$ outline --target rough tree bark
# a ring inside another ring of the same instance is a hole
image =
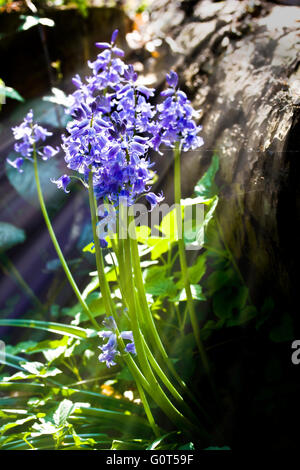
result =
[[[300,205],[298,176],[300,165],[297,139],[299,135],[300,75],[299,59],[300,45],[300,7],[274,4],[270,2],[229,0],[224,2],[200,1],[174,1],[158,0],[153,2],[150,24],[141,29],[141,41],[149,42],[155,38],[161,38],[161,44],[157,43],[155,55],[159,58],[149,60],[149,75],[154,72],[163,80],[164,74],[171,66],[179,71],[182,81],[196,108],[202,108],[202,121],[205,144],[199,151],[185,154],[182,163],[184,194],[188,195],[210,160],[214,150],[220,157],[219,185],[221,189],[221,200],[218,212],[227,242],[239,264],[247,284],[251,287],[254,298],[259,302],[270,293],[279,306],[291,311],[295,310],[297,295],[297,269],[299,258],[298,236],[296,225],[300,218]],[[160,183],[168,200],[172,201],[172,182],[171,159],[166,158],[163,164],[161,160],[157,164],[164,167],[165,174]]]

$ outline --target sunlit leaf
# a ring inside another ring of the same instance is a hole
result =
[[[52,322],[46,322],[33,320],[19,319],[18,320],[12,319],[0,319],[0,326],[7,326],[24,327],[44,330],[59,334],[60,334],[77,338],[87,338],[92,337],[97,335],[97,331],[90,329],[84,329],[76,326],[68,325]]]
[[[218,189],[214,181],[217,172],[219,168],[219,159],[217,155],[213,155],[211,164],[206,172],[196,185],[194,189],[196,196],[200,197],[211,198],[217,194]]]
[[[50,27],[53,27],[55,24],[53,20],[49,18],[41,18],[37,16],[27,15],[29,16],[21,15],[21,17],[24,21],[22,25],[19,28],[20,31],[26,31],[31,28],[39,24]]]
[[[59,427],[64,426],[69,417],[73,411],[76,405],[71,401],[67,399],[64,399],[59,405],[53,415],[53,420],[56,426]]]
[[[14,89],[11,87],[6,86],[0,83],[0,97],[4,96],[21,102],[24,102],[24,98]]]

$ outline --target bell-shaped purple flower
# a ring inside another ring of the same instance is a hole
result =
[[[59,147],[56,147],[55,150],[52,146],[48,145],[41,149],[43,150],[38,152],[41,156],[43,160],[48,160],[54,156],[59,152]]]
[[[24,164],[24,159],[21,157],[20,157],[13,161],[7,158],[6,160],[11,166],[15,168],[21,173],[25,170],[22,169],[23,162]]]
[[[69,193],[70,191],[71,190],[67,190],[67,187],[71,180],[71,179],[68,175],[64,174],[59,178],[57,180],[51,179],[51,182],[57,185],[58,188],[63,189],[65,193]]]
[[[166,80],[167,82],[171,87],[176,88],[176,87],[178,83],[178,77],[177,73],[171,70],[169,74],[166,75]]]
[[[150,202],[151,207],[150,212],[161,202],[164,200],[164,195],[163,197],[162,193],[157,195],[152,192],[150,192],[146,194],[145,197],[146,198],[148,202]]]

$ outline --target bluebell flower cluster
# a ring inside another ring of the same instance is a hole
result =
[[[166,81],[169,86],[166,90],[162,91],[161,96],[165,99],[157,107],[158,131],[153,137],[152,142],[154,149],[158,151],[161,144],[165,146],[173,148],[176,142],[180,143],[180,147],[184,151],[196,149],[203,145],[203,139],[198,134],[201,130],[203,126],[197,126],[194,120],[200,116],[194,109],[184,92],[177,88],[178,82],[178,77],[175,71],[171,71],[166,77]]]
[[[7,159],[8,163],[20,172],[23,172],[22,167],[26,159],[32,161],[32,156],[35,148],[37,150],[37,154],[40,155],[43,160],[48,160],[57,154],[59,151],[58,147],[54,148],[49,145],[42,147],[40,146],[40,142],[44,142],[47,138],[53,134],[46,129],[34,122],[33,110],[30,110],[25,117],[23,122],[18,126],[12,128],[14,137],[17,141],[14,146],[14,150],[22,156],[12,161]]]
[[[111,203],[117,208],[121,198],[131,205],[135,203],[140,196],[145,196],[151,206],[150,211],[163,200],[163,195],[151,192],[151,184],[154,174],[148,155],[150,149],[160,152],[166,147],[173,148],[178,141],[183,151],[200,147],[204,142],[198,134],[202,127],[196,125],[195,120],[198,115],[192,106],[185,93],[178,88],[178,76],[173,70],[166,77],[168,88],[161,93],[162,100],[156,107],[150,102],[155,90],[138,84],[137,75],[132,65],[125,64],[122,59],[124,52],[116,44],[118,31],[114,30],[110,42],[95,43],[101,50],[94,62],[87,62],[92,72],[83,82],[78,74],[72,79],[76,89],[70,97],[70,105],[67,111],[72,118],[67,127],[67,134],[62,137],[66,164],[70,170],[79,173],[81,181],[88,187],[89,174],[92,173],[93,185],[97,200]],[[21,125],[13,128],[14,137],[18,141],[15,145],[15,150],[22,156],[7,162],[21,172],[24,159],[32,160],[32,155],[35,147],[39,156],[44,160],[52,158],[59,150],[48,145],[39,146],[53,133],[33,122],[33,112],[29,111]],[[59,178],[50,180],[67,193],[71,177],[65,174]]]
[[[152,165],[147,156],[150,145],[150,136],[154,125],[153,120],[155,113],[154,108],[147,100],[154,95],[154,89],[136,85],[137,77],[132,65],[127,65],[119,58],[125,53],[115,45],[117,30],[112,34],[111,43],[95,43],[103,50],[94,62],[88,62],[94,74],[87,78],[84,84],[78,75],[72,80],[77,89],[72,96],[72,102],[69,111],[73,118],[67,127],[68,135],[63,137],[63,149],[65,153],[65,160],[69,168],[79,173],[87,185],[88,175],[92,171],[94,191],[98,200],[106,200],[118,206],[120,197],[127,198],[128,205],[134,204],[138,197],[148,192],[150,183],[153,177]]]
[[[102,352],[98,358],[100,362],[105,362],[108,368],[112,366],[116,365],[115,358],[117,355],[121,355],[117,348],[117,337],[116,332],[117,326],[113,317],[107,317],[107,319],[103,321],[103,325],[111,329],[97,333],[102,339],[106,339],[108,340],[103,346],[99,346]],[[136,354],[132,331],[124,331],[119,334],[123,340],[129,340],[125,347],[125,351],[129,353]]]
[[[87,62],[93,73],[83,82],[79,76],[74,77],[73,82],[77,89],[71,96],[71,103],[69,111],[73,119],[67,126],[68,135],[63,137],[63,148],[67,165],[70,169],[79,173],[87,186],[89,172],[93,173],[93,185],[97,199],[106,201],[118,205],[120,197],[126,197],[129,205],[133,204],[141,195],[145,195],[151,206],[151,210],[163,199],[163,195],[156,195],[150,192],[153,175],[152,166],[147,155],[150,148],[160,152],[160,146],[174,147],[175,143],[179,141],[184,151],[197,148],[203,144],[202,138],[198,136],[201,126],[197,126],[194,119],[198,116],[184,92],[177,88],[178,80],[177,74],[172,71],[166,77],[169,88],[161,93],[164,100],[155,107],[148,100],[154,96],[154,89],[137,84],[137,75],[132,66],[124,63],[121,58],[125,53],[115,45],[118,32],[115,29],[110,42],[95,43],[102,51],[93,62]]]

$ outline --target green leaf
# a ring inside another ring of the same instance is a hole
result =
[[[167,276],[167,268],[164,266],[153,266],[145,270],[145,286],[146,292],[152,295],[165,297],[166,296],[174,297],[177,292],[177,288],[172,277]]]
[[[25,21],[23,23],[19,28],[20,31],[26,31],[31,28],[39,24],[50,27],[53,27],[55,24],[53,20],[48,18],[41,18],[37,16],[28,15],[28,16],[23,15],[19,16]]]
[[[196,195],[207,198],[211,198],[217,194],[218,189],[214,181],[215,176],[219,168],[219,159],[217,155],[213,155],[212,162],[210,166],[206,172],[196,185],[194,190]]]
[[[223,322],[221,321],[216,322],[213,320],[208,320],[201,329],[200,334],[202,340],[207,340],[210,336],[213,331],[220,328],[222,326]]]
[[[58,430],[56,426],[50,419],[40,418],[40,422],[39,423],[37,422],[33,424],[32,429],[35,432],[31,432],[31,436],[34,437],[40,436],[45,434],[47,435],[48,434],[53,435],[53,439],[55,436],[55,434]]]
[[[94,242],[90,242],[89,244],[85,246],[82,250],[84,252],[89,252],[93,254],[95,253],[95,246]]]
[[[151,253],[151,260],[155,260],[160,257],[163,253],[167,252],[170,248],[170,241],[166,239],[162,238],[151,238],[151,242],[149,240],[149,245],[151,244],[152,248]]]
[[[110,450],[140,450],[145,449],[147,441],[141,440],[136,439],[136,440],[129,441],[113,440],[112,445]]]
[[[19,380],[24,380],[38,378],[43,378],[55,376],[62,373],[62,371],[54,367],[49,367],[43,363],[37,362],[25,362],[23,359],[24,363],[20,361],[20,365],[22,369],[21,371],[9,376],[2,377],[4,382]]]
[[[56,376],[56,375],[61,373],[62,372],[58,369],[54,367],[49,367],[49,368],[44,364],[37,361],[33,361],[35,362],[29,362],[21,363],[21,366],[27,371],[31,374],[35,375],[37,377],[47,377]]]
[[[6,345],[6,354],[9,353],[13,355],[15,355],[19,353],[27,353],[28,350],[35,347],[38,343],[36,341],[32,341],[31,340],[27,341],[21,342],[14,346],[8,345]]]
[[[58,428],[64,426],[66,423],[69,417],[72,413],[76,406],[73,402],[67,399],[64,399],[59,405],[53,415],[53,420],[55,424]]]
[[[199,214],[193,220],[193,214],[189,213],[188,216],[185,209],[184,216],[184,236],[185,244],[192,247],[195,246],[195,248],[202,248],[206,240],[206,231],[212,219],[218,203],[218,195],[206,200],[202,200],[200,204],[205,204],[206,208],[203,207],[203,211],[200,218]],[[195,201],[200,199],[199,198],[195,198]],[[193,201],[193,199],[190,200]]]
[[[170,245],[178,239],[178,234],[176,214],[175,208],[164,216],[160,225],[154,227],[161,233],[158,235],[150,235],[151,231],[149,227],[145,226],[136,227],[137,237],[138,242],[148,246],[151,248],[151,259],[155,260],[161,256],[164,253],[170,249]]]
[[[16,421],[5,424],[4,425],[0,427],[0,432],[2,436],[6,431],[7,431],[15,427],[20,426],[24,424],[29,421],[31,421],[36,418],[34,417],[36,416],[30,416],[25,418],[17,420]]]
[[[244,286],[227,285],[215,293],[213,297],[213,306],[214,312],[217,317],[221,319],[230,321],[234,324],[233,320],[239,317],[241,309],[244,309],[248,296],[248,289]]]
[[[202,287],[199,285],[194,285],[192,284],[190,285],[191,289],[192,297],[197,300],[202,300],[202,301],[206,300],[206,298],[204,294],[202,292]],[[172,301],[176,300],[181,301],[186,301],[187,299],[186,292],[184,288],[180,293],[180,295],[173,299],[171,299]]]
[[[69,337],[65,336],[60,340],[46,340],[30,345],[31,342],[28,342],[29,344],[27,348],[25,348],[21,351],[19,352],[24,352],[27,354],[34,354],[40,352],[46,353],[54,350],[58,358],[59,353],[61,349],[65,350],[66,347],[68,342],[68,338]]]
[[[12,247],[16,245],[24,242],[26,238],[25,233],[22,229],[18,228],[13,225],[9,223],[4,222],[0,222],[0,251],[5,251]]]
[[[99,292],[92,292],[87,295],[85,290],[85,299],[88,306],[94,318],[105,314],[105,310],[103,298]],[[82,306],[78,303],[73,306],[74,307],[68,308],[64,308],[62,311],[64,315],[70,316],[76,319],[75,325],[80,323],[88,320],[89,318],[85,312],[82,312]]]
[[[213,218],[214,213],[216,209],[219,200],[218,196],[214,196],[211,200],[209,205],[209,209],[206,213],[204,218],[203,225],[197,232],[196,237],[197,244],[202,247],[204,245],[205,241],[205,232],[210,223]]]
[[[236,316],[231,317],[230,319],[226,321],[226,325],[229,326],[237,326],[245,323],[251,320],[255,317],[257,316],[257,310],[254,306],[250,305],[248,305],[241,309]]]
[[[235,273],[231,267],[227,267],[224,269],[215,271],[209,276],[207,281],[208,291],[209,296],[211,296],[216,292],[221,289],[225,286],[229,284],[233,284],[235,280],[237,282]]]
[[[204,275],[206,271],[206,255],[205,253],[198,256],[196,261],[194,265],[189,267],[188,269],[188,273],[189,281],[191,284],[196,284],[201,280]],[[185,280],[182,276],[177,283],[178,284],[176,284],[178,288],[183,289],[184,288]],[[180,274],[182,273],[176,273],[176,275]]]
[[[147,450],[152,450],[159,449],[159,447],[163,442],[168,440],[171,436],[174,437],[178,434],[176,431],[173,431],[173,432],[166,434],[163,435],[154,440],[146,449]]]
[[[166,214],[163,218],[161,223],[159,227],[160,230],[168,240],[170,243],[178,240],[178,229],[176,211],[174,207],[174,209]]]
[[[56,395],[60,394],[64,397],[72,397],[76,402],[81,401],[81,402],[86,401],[90,403],[95,403],[96,405],[109,410],[128,411],[138,414],[142,412],[142,407],[139,405],[123,398],[116,398],[112,396],[109,396],[86,390],[79,390],[72,387],[55,384],[52,386],[36,383],[0,381],[0,390],[4,392],[12,392],[21,391],[23,394],[44,395],[55,392]],[[132,382],[132,376],[127,379]]]
[[[99,280],[98,276],[94,276],[96,277],[93,277],[92,281],[87,285],[82,294],[82,297],[85,301],[87,297],[91,292],[92,292],[99,287]]]
[[[33,320],[19,319],[18,320],[12,319],[0,319],[0,326],[9,326],[31,328],[43,330],[76,338],[82,338],[86,339],[92,337],[97,336],[97,331],[90,329],[84,329],[76,326],[68,325],[52,322],[46,322]]]
[[[1,83],[1,80],[0,83],[0,98],[4,96],[9,98],[14,99],[21,102],[24,102],[24,98],[14,89],[11,87],[6,86]],[[1,99],[0,101],[1,103]]]
[[[39,207],[37,192],[34,174],[34,168],[32,163],[28,161],[24,161],[22,168],[24,171],[21,173],[6,162],[6,172],[8,180],[20,196],[35,207]],[[58,162],[56,159],[52,159],[46,162],[42,161],[38,161],[39,173],[43,194],[48,206],[56,208],[58,201],[65,197],[63,191],[57,191],[57,187],[50,180],[50,178],[56,178],[61,175],[61,171],[58,167]],[[13,161],[16,157],[15,152],[8,154],[8,158]]]

